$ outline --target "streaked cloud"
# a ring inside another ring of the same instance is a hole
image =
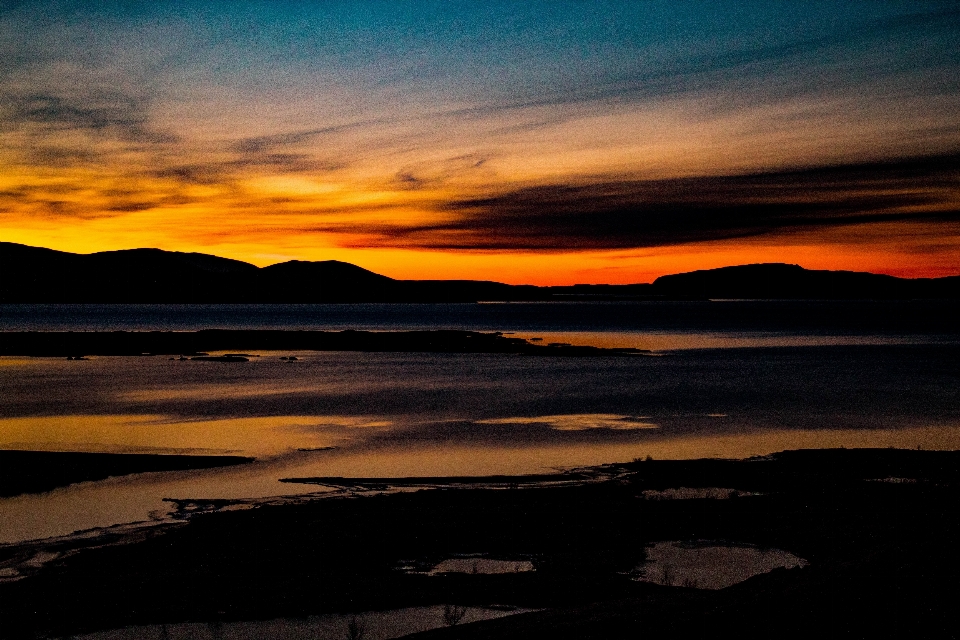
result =
[[[3,121],[6,126],[16,126],[19,122],[42,125],[54,132],[76,130],[112,135],[132,142],[161,143],[177,142],[177,138],[169,133],[151,130],[145,101],[120,93],[77,100],[49,94],[34,94],[23,96],[8,96],[7,108]]]
[[[452,218],[438,223],[413,226],[370,225],[372,244],[413,246],[432,249],[566,251],[651,247],[775,234],[803,229],[908,221],[951,224],[960,231],[960,198],[956,189],[960,175],[960,156],[940,156],[883,163],[861,164],[736,176],[714,176],[644,181],[627,181],[580,185],[560,184],[525,188],[492,197],[454,201],[445,206]]]
[[[944,262],[943,253],[960,252],[955,185],[960,138],[960,11],[953,2],[744,1],[728,7],[706,2],[626,2],[564,3],[332,2],[317,4],[215,1],[187,6],[166,2],[101,5],[65,1],[6,5],[0,16],[0,235],[18,241],[88,251],[146,244],[201,249],[243,259],[272,254],[308,258],[298,247],[329,248],[342,260],[359,251],[528,253],[601,252],[821,233],[871,225],[882,232],[857,234],[864,251],[880,252],[903,222],[921,236],[940,230],[939,257],[933,259],[928,243],[901,243],[920,260]]]

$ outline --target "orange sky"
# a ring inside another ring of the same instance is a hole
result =
[[[492,13],[462,7],[453,28],[448,11],[372,15],[349,3],[323,9],[260,8],[249,15],[234,5],[215,3],[191,18],[140,7],[99,14],[82,11],[51,21],[25,7],[0,16],[9,68],[0,78],[0,240],[82,253],[140,247],[209,253],[264,265],[292,259],[348,261],[395,278],[466,278],[537,284],[647,282],[662,274],[743,263],[788,262],[816,269],[851,269],[911,277],[960,274],[960,96],[943,82],[960,68],[955,52],[957,17],[936,3],[803,9],[775,3],[756,15],[738,17],[691,7],[610,5],[587,15],[529,11],[518,5]],[[502,31],[506,16],[525,29]],[[236,29],[262,19],[261,31]]]

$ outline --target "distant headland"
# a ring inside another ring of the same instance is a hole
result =
[[[292,303],[542,301],[593,300],[814,299],[877,299],[960,298],[960,276],[926,279],[908,279],[862,272],[810,270],[794,265],[777,263],[742,265],[663,276],[648,284],[547,286],[511,285],[489,281],[459,280],[397,280],[342,261],[291,261],[260,268],[245,262],[204,254],[142,249],[76,254],[0,241],[0,303]]]

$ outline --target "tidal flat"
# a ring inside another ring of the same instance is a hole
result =
[[[42,493],[81,482],[91,482],[113,477],[141,473],[217,468],[252,462],[253,458],[237,456],[209,456],[93,453],[45,451],[0,450],[0,497],[8,497],[31,493]]]
[[[349,621],[389,618],[388,612],[432,611],[421,633],[444,637],[606,638],[645,633],[651,637],[712,635],[723,630],[745,636],[824,634],[935,636],[955,622],[947,604],[954,591],[938,589],[956,567],[956,477],[960,416],[957,392],[960,341],[941,304],[739,303],[660,305],[485,305],[407,309],[310,307],[276,321],[277,335],[360,327],[369,332],[422,331],[413,351],[255,349],[248,343],[179,345],[168,355],[109,355],[59,348],[42,357],[0,356],[0,448],[58,455],[255,460],[228,466],[172,470],[129,467],[40,493],[0,497],[0,637],[238,637],[347,637]],[[208,328],[252,329],[221,321],[290,310],[158,307],[146,309],[104,308],[24,309],[7,331],[128,331],[183,332],[189,342]],[[595,348],[547,358],[497,350],[516,343],[567,343]],[[431,343],[430,329],[456,328],[451,350]],[[439,613],[472,611],[450,625]],[[492,330],[476,349],[469,332]],[[478,620],[495,610],[511,612],[497,620]],[[214,360],[195,360],[202,346]],[[141,311],[157,322],[139,326]],[[716,574],[728,560],[738,569]]]
[[[956,381],[960,371],[960,345],[938,335],[905,343],[888,343],[871,334],[857,337],[862,343],[679,349],[659,352],[660,356],[534,357],[513,353],[294,351],[240,351],[251,356],[244,362],[213,362],[157,356],[93,356],[81,361],[57,357],[0,357],[0,449],[118,454],[153,454],[257,458],[249,464],[136,475],[83,483],[41,494],[0,498],[0,542],[12,543],[173,516],[167,499],[262,499],[315,492],[319,488],[280,482],[291,477],[399,477],[528,475],[652,456],[657,459],[742,458],[795,448],[880,447],[960,449],[960,413]]]
[[[337,615],[343,621],[377,612],[419,607],[518,607],[529,611],[492,620],[444,625],[411,638],[596,638],[643,634],[648,637],[703,637],[736,632],[740,637],[834,635],[858,637],[939,637],[956,628],[958,617],[950,582],[960,566],[956,545],[960,529],[960,452],[883,449],[796,450],[747,460],[645,460],[581,470],[534,482],[475,483],[463,478],[434,479],[414,487],[406,479],[309,478],[304,482],[339,484],[346,490],[331,497],[252,506],[223,501],[187,512],[181,523],[138,538],[63,554],[26,579],[0,584],[0,634],[10,638],[60,637],[130,627],[202,623],[217,630],[248,628],[234,623]],[[778,568],[715,591],[681,579],[637,581],[635,571],[656,543],[669,541],[782,551],[804,561],[793,568]],[[438,567],[450,559],[470,557],[512,562],[523,571],[409,571],[411,565]],[[643,493],[679,487],[728,487],[742,493],[650,500]]]

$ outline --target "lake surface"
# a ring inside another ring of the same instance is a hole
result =
[[[0,331],[68,331],[165,330],[179,331],[219,328],[229,329],[376,330],[454,329],[486,331],[602,333],[736,333],[753,332],[824,336],[958,336],[956,314],[960,309],[960,301],[919,300],[915,301],[705,301],[683,302],[554,302],[455,304],[222,304],[218,305],[16,304],[0,305]]]
[[[705,589],[721,589],[778,568],[794,569],[807,566],[806,561],[784,550],[759,548],[751,545],[740,545],[707,541],[661,541],[648,546],[646,560],[636,568],[636,579],[671,586],[683,586]]]
[[[880,446],[960,449],[960,305],[954,302],[776,302],[726,301],[679,303],[554,303],[446,305],[0,305],[0,330],[194,330],[206,328],[341,329],[393,330],[443,328],[509,332],[546,341],[653,349],[655,355],[611,358],[544,358],[495,354],[265,352],[245,363],[172,361],[164,357],[94,357],[85,362],[51,358],[0,358],[0,448],[41,450],[236,454],[256,456],[255,464],[227,469],[147,474],[78,485],[42,495],[0,500],[0,542],[39,538],[119,523],[170,517],[171,504],[162,498],[255,498],[317,491],[316,486],[280,483],[279,478],[313,476],[411,476],[531,473],[638,458],[745,457],[789,448]]]

